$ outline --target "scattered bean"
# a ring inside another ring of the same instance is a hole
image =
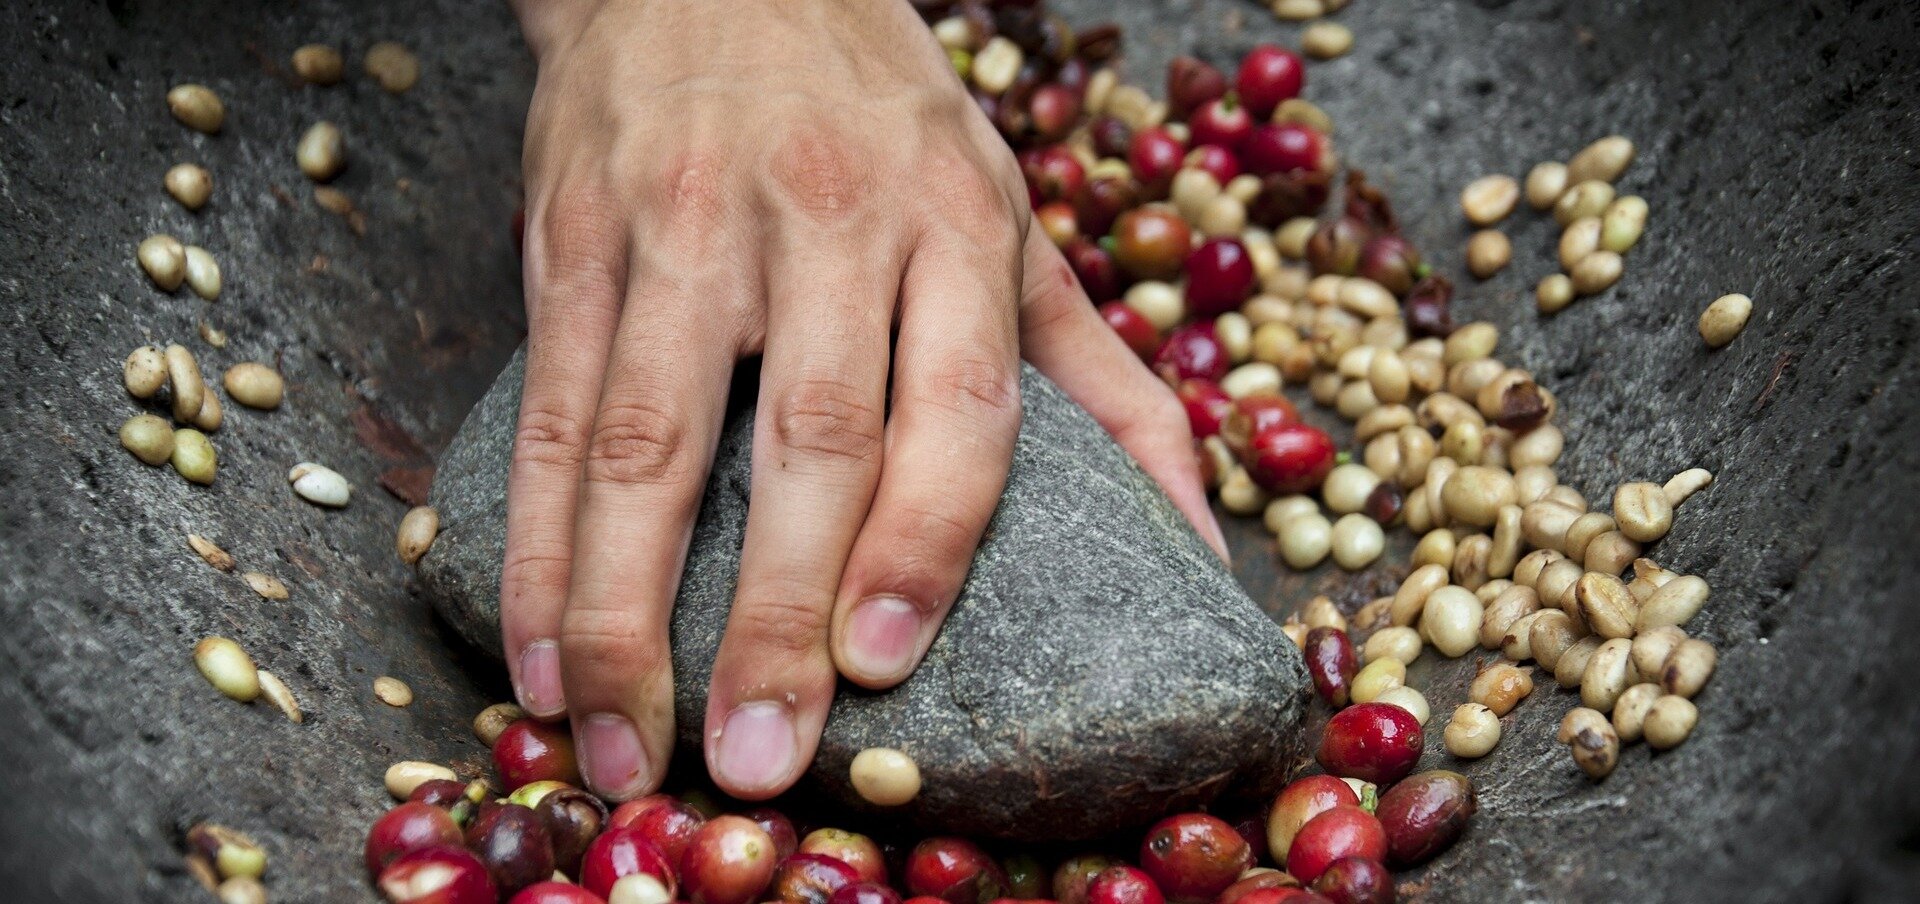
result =
[[[256,877],[236,876],[222,881],[215,891],[215,897],[222,904],[266,904],[267,898],[265,887]]]
[[[528,717],[528,713],[524,709],[513,703],[496,703],[482,710],[473,720],[472,727],[476,737],[490,749],[501,733],[512,723]]]
[[[222,572],[230,572],[237,566],[233,556],[208,539],[197,534],[189,533],[186,536],[189,547],[210,566]]]
[[[1164,333],[1179,324],[1186,314],[1186,307],[1183,295],[1179,290],[1164,282],[1148,280],[1134,284],[1123,296],[1123,302],[1142,315],[1157,329]]]
[[[1469,700],[1489,710],[1495,717],[1507,715],[1522,700],[1531,694],[1534,688],[1533,680],[1527,670],[1505,662],[1500,662],[1481,670],[1470,685]]]
[[[1560,226],[1565,227],[1582,218],[1600,216],[1615,198],[1615,191],[1610,184],[1596,180],[1577,181],[1556,201],[1553,212],[1556,221]]]
[[[1583,553],[1583,565],[1590,570],[1615,575],[1621,574],[1643,551],[1640,544],[1628,538],[1617,529],[1602,533],[1589,542]]]
[[[1286,520],[1277,536],[1283,560],[1293,569],[1304,571],[1316,566],[1327,557],[1332,547],[1333,526],[1326,517],[1316,512],[1297,516]]]
[[[1662,486],[1663,493],[1672,507],[1677,508],[1694,494],[1710,486],[1714,479],[1714,474],[1702,468],[1692,468],[1675,475]]]
[[[198,333],[202,339],[215,349],[224,349],[227,343],[227,335],[222,331],[213,327],[210,323],[203,321],[198,325]]]
[[[1410,626],[1420,620],[1429,598],[1435,591],[1448,585],[1449,579],[1449,567],[1437,563],[1420,565],[1404,579],[1394,595],[1390,611],[1390,621],[1397,626]]]
[[[283,681],[269,671],[263,669],[258,671],[262,695],[291,721],[297,724],[303,722],[304,714],[292,692]]]
[[[1710,348],[1717,349],[1725,346],[1735,339],[1745,327],[1752,313],[1752,300],[1743,294],[1728,294],[1717,299],[1705,309],[1700,317],[1698,327],[1701,336]]]
[[[1641,739],[1645,718],[1654,701],[1661,696],[1660,688],[1654,683],[1639,683],[1630,687],[1617,698],[1612,709],[1611,723],[1622,742],[1633,743]]]
[[[404,681],[388,676],[379,676],[373,683],[374,694],[381,702],[394,707],[404,707],[410,705],[414,698],[412,690]]]
[[[346,165],[343,137],[340,129],[330,121],[320,121],[308,128],[299,139],[296,149],[296,160],[301,172],[316,182],[327,182],[339,174]]]
[[[172,236],[158,233],[145,239],[137,247],[136,254],[139,264],[156,286],[167,292],[174,292],[186,279],[186,263],[185,246]]]
[[[1568,689],[1576,688],[1581,684],[1587,666],[1602,643],[1600,638],[1589,635],[1575,641],[1561,652],[1558,662],[1554,665],[1554,677],[1560,687]]]
[[[1608,183],[1616,181],[1631,162],[1635,154],[1635,146],[1630,140],[1622,136],[1614,135],[1597,140],[1579,152],[1569,161],[1567,169],[1568,180],[1576,185],[1593,179]]]
[[[1598,294],[1615,284],[1623,273],[1623,259],[1612,251],[1596,251],[1579,260],[1569,275],[1575,292],[1582,296]]]
[[[1465,759],[1475,759],[1485,756],[1497,746],[1501,732],[1499,717],[1486,706],[1476,703],[1466,703],[1457,707],[1443,733],[1445,746],[1450,754]]]
[[[217,300],[221,292],[222,284],[220,268],[209,252],[198,246],[188,245],[184,247],[185,281],[195,294],[209,301]]]
[[[452,769],[438,764],[419,761],[401,761],[393,764],[386,770],[383,781],[385,788],[395,800],[405,801],[423,783],[434,780],[457,781],[458,777]]]
[[[1679,644],[1687,639],[1686,633],[1678,627],[1669,625],[1644,631],[1637,635],[1633,642],[1632,657],[1636,671],[1645,681],[1658,682],[1668,659]]]
[[[181,476],[191,482],[202,485],[211,485],[216,477],[217,460],[214,448],[203,432],[190,428],[181,428],[174,431],[171,464]]]
[[[1354,37],[1350,29],[1343,25],[1329,21],[1320,21],[1308,26],[1302,34],[1301,43],[1302,50],[1308,55],[1321,60],[1333,59],[1348,53],[1353,45]]]
[[[1494,649],[1502,647],[1516,622],[1540,608],[1537,592],[1529,586],[1510,584],[1493,597],[1485,606],[1479,640],[1483,648]]]
[[[1601,249],[1624,254],[1637,244],[1643,233],[1649,214],[1649,207],[1645,199],[1638,196],[1624,196],[1616,199],[1603,213],[1600,243]]]
[[[1525,192],[1528,203],[1536,210],[1543,211],[1550,210],[1569,185],[1567,165],[1554,161],[1537,163],[1530,171],[1526,179]]]
[[[1710,678],[1717,663],[1717,653],[1710,643],[1694,638],[1689,638],[1678,643],[1669,656],[1659,674],[1659,680],[1663,690],[1670,694],[1688,698],[1694,697]]]
[[[1467,250],[1468,269],[1477,279],[1489,279],[1510,264],[1512,256],[1512,243],[1503,232],[1493,229],[1483,229],[1473,234],[1468,241]]]
[[[222,381],[228,395],[241,404],[251,408],[266,410],[276,409],[283,402],[285,389],[284,380],[279,373],[266,365],[254,362],[242,362],[231,367],[224,373]]]
[[[1328,596],[1323,594],[1316,596],[1309,601],[1302,614],[1302,619],[1309,629],[1322,627],[1326,627],[1344,631],[1348,629],[1348,620]]]
[[[1500,647],[1503,657],[1514,662],[1520,662],[1533,658],[1531,638],[1533,625],[1549,612],[1565,616],[1557,610],[1541,609],[1524,615],[1512,623],[1502,638]]]
[[[175,446],[174,429],[163,419],[150,414],[141,414],[128,419],[120,428],[119,435],[121,444],[140,461],[151,466],[163,465],[172,458]]]
[[[1638,606],[1625,584],[1611,574],[1588,572],[1577,581],[1575,591],[1581,614],[1591,630],[1603,638],[1613,639],[1634,637]]]
[[[1370,664],[1385,659],[1392,659],[1404,666],[1412,663],[1422,652],[1423,646],[1419,633],[1411,627],[1397,625],[1379,629],[1369,636],[1362,649],[1365,660]]]
[[[415,564],[430,550],[439,530],[439,515],[436,508],[429,506],[416,506],[408,511],[400,523],[396,537],[396,550],[402,561],[409,565]]]
[[[1536,298],[1537,308],[1541,313],[1548,314],[1556,313],[1569,305],[1575,297],[1571,279],[1566,274],[1556,273],[1543,278],[1536,286]]]
[[[215,134],[220,131],[224,121],[225,111],[222,101],[214,92],[203,85],[189,83],[175,86],[166,95],[167,104],[173,116],[184,125],[205,134]]]
[[[1580,692],[1583,705],[1603,713],[1611,712],[1620,695],[1633,683],[1634,676],[1630,655],[1632,641],[1624,638],[1614,638],[1601,643],[1589,659],[1580,679]]]
[[[191,211],[199,211],[209,199],[212,189],[212,176],[208,170],[196,164],[180,163],[168,169],[163,180],[166,191],[183,206]]]
[[[1602,222],[1598,216],[1588,216],[1576,220],[1566,226],[1559,241],[1558,248],[1559,261],[1564,270],[1572,272],[1581,260],[1600,249]]]
[[[1450,572],[1453,583],[1470,591],[1477,591],[1487,583],[1492,542],[1486,534],[1474,534],[1458,540]]]
[[[1469,222],[1476,226],[1483,227],[1494,225],[1507,217],[1516,206],[1520,196],[1520,186],[1512,177],[1504,175],[1488,175],[1475,180],[1464,189],[1460,197],[1460,205]]]
[[[255,570],[242,574],[242,579],[256,594],[265,599],[276,601],[283,601],[289,598],[290,594],[288,589],[282,581],[270,575]]]
[[[415,84],[419,77],[419,63],[417,57],[401,44],[383,41],[375,44],[368,49],[363,60],[364,70],[387,92],[396,94],[405,92]]]
[[[331,86],[341,81],[344,74],[344,61],[341,54],[332,47],[322,44],[308,44],[296,49],[291,56],[292,68],[296,75],[307,83],[320,86]]]
[[[1677,746],[1686,740],[1698,722],[1698,711],[1696,705],[1684,697],[1675,695],[1666,695],[1655,700],[1644,716],[1643,730],[1645,739],[1649,746],[1657,750],[1666,750]]]
[[[1630,482],[1617,487],[1613,500],[1614,516],[1620,531],[1630,539],[1643,543],[1653,542],[1664,536],[1672,526],[1673,510],[1660,485],[1648,482]]]
[[[1453,533],[1446,529],[1437,529],[1426,532],[1414,549],[1410,562],[1415,568],[1436,565],[1450,571],[1457,549],[1457,544]]]
[[[1482,603],[1471,591],[1461,587],[1447,586],[1435,590],[1429,595],[1421,614],[1420,631],[1438,651],[1450,658],[1458,658],[1473,649],[1477,644],[1479,631],[1484,614]]]
[[[351,486],[343,476],[329,468],[310,462],[302,462],[290,470],[288,479],[296,494],[308,501],[321,506],[340,508],[348,504],[351,493]]]
[[[1577,766],[1591,778],[1598,780],[1610,774],[1617,765],[1619,737],[1603,715],[1583,707],[1572,712],[1592,714],[1591,718],[1582,718],[1570,734],[1563,720],[1562,734],[1568,734],[1568,743]]]
[[[1338,566],[1349,571],[1355,571],[1370,565],[1385,551],[1385,535],[1381,525],[1366,515],[1358,513],[1343,515],[1332,527],[1330,538],[1332,556]]]
[[[203,639],[196,644],[194,658],[196,666],[206,680],[229,698],[245,703],[258,697],[261,689],[256,666],[250,656],[234,641],[226,637],[212,636]]]
[[[912,757],[898,750],[877,747],[864,749],[854,757],[850,769],[850,782],[862,798],[877,806],[892,807],[906,804],[918,795],[922,782],[921,773]]]

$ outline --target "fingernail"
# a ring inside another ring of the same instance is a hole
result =
[[[629,798],[643,790],[650,774],[648,757],[632,722],[624,716],[611,713],[596,713],[585,718],[582,723],[579,754],[582,773],[593,790],[604,796],[619,799]]]
[[[858,603],[847,620],[844,652],[848,665],[863,676],[874,679],[890,678],[906,671],[916,653],[922,621],[918,607],[899,597],[879,596]]]
[[[745,791],[761,790],[775,787],[786,778],[797,755],[797,737],[793,719],[786,706],[770,701],[759,701],[739,705],[727,715],[719,734],[715,764],[720,779],[732,788]]]
[[[528,645],[521,655],[518,685],[515,692],[522,706],[531,714],[544,717],[556,715],[564,710],[565,703],[561,677],[558,643],[552,640],[539,640]]]

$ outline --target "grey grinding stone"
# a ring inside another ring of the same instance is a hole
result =
[[[1024,418],[1006,491],[954,609],[918,672],[891,693],[868,693],[843,683],[807,781],[851,807],[863,806],[845,779],[852,757],[867,746],[899,747],[916,757],[925,788],[905,815],[927,829],[1033,840],[1088,838],[1210,800],[1223,791],[1267,792],[1283,782],[1299,750],[1308,687],[1299,652],[1245,594],[1163,494],[1099,425],[1030,367],[1022,373]],[[419,570],[426,593],[464,636],[498,656],[498,586],[505,540],[506,482],[523,370],[519,353],[470,415],[442,459],[433,494],[445,527]],[[746,519],[753,417],[750,403],[730,409],[693,537],[672,623],[680,757],[697,761],[711,669],[732,601]]]

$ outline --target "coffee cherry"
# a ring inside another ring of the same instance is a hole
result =
[[[1244,459],[1250,454],[1253,436],[1283,424],[1300,422],[1300,416],[1296,406],[1286,396],[1250,396],[1235,400],[1233,409],[1222,423],[1221,435],[1233,452]]]
[[[480,812],[465,830],[465,844],[485,866],[492,881],[501,894],[509,895],[550,877],[555,870],[555,860],[547,826],[533,809],[510,803],[491,807]]]
[[[936,837],[923,840],[909,854],[905,869],[906,887],[912,894],[942,899],[949,904],[984,904],[1003,895],[1007,885],[1005,874],[989,855],[971,842],[956,837]]]
[[[486,869],[474,855],[457,847],[439,846],[415,850],[395,860],[381,872],[377,883],[383,895],[394,904],[495,904],[499,897]]]
[[[831,828],[822,828],[809,833],[798,845],[797,852],[826,855],[854,868],[861,881],[886,883],[887,879],[886,861],[880,847],[870,838],[864,835]]]
[[[1238,156],[1227,148],[1214,144],[1204,144],[1191,149],[1185,159],[1185,168],[1203,171],[1210,175],[1218,185],[1224,187],[1243,172]]]
[[[629,827],[610,827],[590,845],[582,859],[579,876],[580,884],[589,891],[604,898],[609,894],[615,882],[625,876],[644,873],[660,881],[672,895],[678,884],[674,871],[661,852],[637,831]]]
[[[870,882],[855,882],[836,890],[827,904],[903,904],[899,893],[883,884]]]
[[[1030,189],[1044,200],[1072,200],[1085,183],[1085,169],[1079,159],[1064,145],[1053,145],[1048,147],[1022,153],[1019,158],[1024,176]]]
[[[1102,872],[1089,884],[1087,904],[1165,904],[1164,895],[1151,878],[1142,870],[1129,866],[1115,865]]]
[[[737,815],[723,815],[703,823],[688,841],[680,866],[680,877],[687,901],[693,904],[752,904],[766,890],[776,868],[776,854],[771,837],[752,820]]]
[[[1109,302],[1120,297],[1125,281],[1111,254],[1091,240],[1081,237],[1069,243],[1062,251],[1090,300],[1097,304]]]
[[[1120,216],[1114,227],[1116,260],[1125,271],[1137,279],[1168,279],[1179,273],[1191,248],[1191,228],[1173,212],[1152,208],[1132,209]],[[1094,227],[1082,211],[1082,225],[1091,233]],[[1097,180],[1088,184],[1089,189],[1101,183]]]
[[[1165,818],[1149,830],[1142,844],[1139,857],[1141,867],[1169,898],[1177,902],[1209,901],[1234,882],[1242,872],[1253,864],[1252,849],[1232,826],[1219,818],[1205,814],[1187,813]]]
[[[1248,107],[1255,120],[1268,120],[1281,102],[1299,96],[1304,85],[1305,66],[1300,56],[1292,51],[1270,44],[1262,44],[1253,48],[1241,60],[1236,79],[1238,98]]]
[[[845,863],[824,855],[800,853],[788,857],[775,869],[768,893],[775,899],[796,904],[827,904],[840,889],[857,884],[861,881],[856,871]]]
[[[1248,171],[1258,175],[1305,173],[1326,170],[1329,165],[1329,150],[1324,135],[1310,127],[1296,123],[1266,123],[1255,127],[1243,141],[1240,150],[1242,162]]]
[[[1187,256],[1184,266],[1187,277],[1186,296],[1190,311],[1198,316],[1213,317],[1235,310],[1252,294],[1256,274],[1246,247],[1237,240],[1229,238],[1214,238],[1207,241]]]
[[[1355,778],[1381,785],[1390,785],[1407,775],[1417,762],[1424,746],[1424,736],[1420,725],[1408,711],[1392,704],[1374,702],[1354,705],[1333,715],[1325,727],[1316,757],[1322,768],[1339,777]]]
[[[1402,867],[1422,864],[1453,844],[1464,831],[1477,806],[1470,781],[1464,776],[1451,771],[1435,770],[1411,776],[1397,783],[1380,797],[1375,813],[1387,835],[1389,862]]]
[[[1379,821],[1372,815],[1359,807],[1342,805],[1332,808],[1308,821],[1295,837],[1287,859],[1287,871],[1301,881],[1312,883],[1335,861],[1350,857],[1380,861],[1387,857],[1387,837]]]
[[[1262,486],[1275,493],[1286,494],[1312,492],[1318,488],[1335,463],[1336,450],[1332,440],[1323,430],[1301,423],[1284,423],[1255,434],[1243,459],[1251,476]]]
[[[1184,55],[1174,58],[1168,65],[1167,97],[1170,113],[1176,118],[1185,118],[1193,111],[1225,94],[1228,88],[1227,81],[1223,73],[1212,65],[1196,58]]]
[[[1309,630],[1303,650],[1309,674],[1320,697],[1331,707],[1337,709],[1346,706],[1350,701],[1351,686],[1357,670],[1356,659],[1351,641],[1344,630],[1331,627],[1320,627]]]
[[[1233,401],[1213,381],[1197,378],[1181,380],[1176,389],[1176,394],[1185,409],[1194,438],[1201,439],[1217,434],[1223,420],[1233,407]]]
[[[1163,197],[1175,173],[1180,169],[1186,154],[1186,145],[1165,129],[1157,127],[1143,130],[1134,134],[1129,150],[1128,161],[1134,176],[1146,189],[1150,197]]]
[[[795,853],[798,847],[799,839],[792,821],[784,814],[775,809],[762,807],[754,809],[741,814],[761,827],[773,840],[777,859],[783,860]]]
[[[603,899],[576,885],[567,882],[555,881],[544,881],[523,889],[509,900],[507,904],[605,904]]]
[[[495,742],[493,753],[495,767],[507,790],[512,791],[532,781],[551,780],[579,786],[581,780],[571,736],[565,725],[545,723],[528,717],[509,725]]]
[[[1213,146],[1229,151],[1237,150],[1254,128],[1254,120],[1248,108],[1232,97],[1223,97],[1209,102],[1198,109],[1189,119],[1192,142],[1198,146]]]
[[[1313,890],[1324,895],[1336,904],[1395,904],[1396,894],[1391,873],[1379,861],[1356,857],[1348,857],[1333,861],[1313,883]]]
[[[627,802],[615,809],[609,820],[610,825],[630,827],[637,831],[664,855],[669,863],[680,862],[692,837],[706,821],[704,816],[682,801],[669,795],[657,794]]]
[[[1071,857],[1061,862],[1053,874],[1051,888],[1053,899],[1060,904],[1086,904],[1089,886],[1095,877],[1114,863],[1110,858],[1096,853]]]
[[[1314,775],[1295,780],[1279,794],[1269,812],[1267,824],[1267,843],[1269,851],[1276,862],[1285,864],[1294,839],[1301,827],[1308,821],[1333,807],[1342,805],[1357,806],[1361,802],[1350,784],[1333,775]]]
[[[1229,369],[1230,359],[1218,339],[1211,321],[1187,324],[1171,332],[1156,354],[1153,365],[1155,371],[1170,381],[1201,379],[1217,383]]]
[[[442,845],[459,845],[463,842],[460,828],[446,810],[424,802],[408,802],[395,807],[379,819],[370,829],[364,847],[364,860],[369,873],[376,876],[398,858],[412,851]]]

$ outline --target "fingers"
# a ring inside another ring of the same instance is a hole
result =
[[[1100,422],[1160,486],[1222,560],[1230,558],[1223,534],[1211,511],[1193,449],[1191,431],[1183,411],[1169,387],[1152,375],[1104,322],[1079,285],[1065,260],[1040,229],[1030,229],[1026,243],[1020,343],[1025,357]]]
[[[518,702],[533,715],[551,719],[565,710],[558,638],[569,585],[576,494],[625,278],[627,259],[626,230],[607,207],[563,199],[537,203],[529,219],[524,272],[530,326],[525,377],[509,480],[507,537],[501,588],[503,647]]]
[[[841,675],[868,688],[891,687],[911,673],[936,635],[965,578],[975,550],[1003,491],[1020,421],[1017,308],[1019,235],[1005,219],[1002,241],[975,244],[956,238],[917,249],[904,279],[885,464],[876,498],[848,561],[834,613],[834,657]]]
[[[722,790],[742,799],[765,799],[788,787],[812,759],[834,690],[834,672],[827,646],[827,629],[846,557],[871,501],[880,470],[891,311],[898,286],[899,261],[866,249],[836,248],[825,253],[774,250],[770,257],[767,335],[754,440],[751,498],[737,593],[716,662],[706,718],[706,754],[711,775]]]
[[[563,674],[583,776],[596,793],[623,800],[654,790],[663,777],[674,741],[673,682],[668,633],[673,603],[723,415],[736,346],[700,330],[697,310],[717,295],[691,264],[644,259],[620,321],[583,464],[571,584],[562,625]]]

